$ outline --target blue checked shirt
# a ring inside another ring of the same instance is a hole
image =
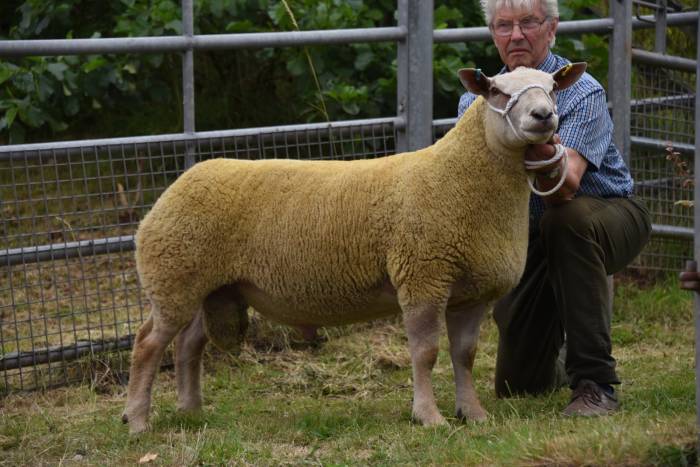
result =
[[[582,194],[603,197],[631,197],[633,188],[633,181],[620,153],[612,141],[613,131],[613,124],[607,109],[605,92],[602,86],[589,73],[584,73],[574,85],[557,93],[556,97],[559,116],[559,127],[557,131],[564,146],[574,149],[589,162],[587,169],[582,178],[577,196]],[[530,201],[530,232],[538,230],[539,222],[545,208],[542,198],[532,193]],[[570,62],[566,59],[550,53],[537,69],[551,73]],[[458,109],[459,118],[478,96],[468,92],[461,96]],[[508,72],[505,66],[500,73]]]

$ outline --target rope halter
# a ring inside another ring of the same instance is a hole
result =
[[[552,106],[555,113],[557,112],[556,103],[552,101],[551,97],[545,87],[539,84],[529,84],[512,94],[504,109],[500,109],[494,106],[490,102],[486,101],[490,109],[504,117],[516,136],[522,141],[526,143],[530,143],[530,141],[522,135],[522,132],[518,131],[513,124],[511,119],[509,113],[516,104],[521,96],[530,89],[537,88],[543,90],[548,103]]]
[[[531,170],[543,167],[558,162],[563,158],[563,166],[561,172],[561,177],[557,184],[551,189],[544,192],[537,189],[534,185],[533,180],[536,175],[528,176],[528,184],[532,192],[540,196],[548,196],[554,193],[561,188],[566,178],[568,167],[568,159],[566,149],[560,144],[555,144],[555,155],[551,158],[547,160],[537,161],[524,161],[526,170]],[[539,84],[529,84],[512,94],[504,109],[499,109],[487,101],[487,104],[490,109],[504,117],[515,135],[518,138],[523,142],[529,144],[530,142],[522,133],[516,129],[509,115],[509,113],[516,104],[521,96],[530,89],[537,88],[542,89],[550,105],[552,106],[555,113],[557,112],[557,108],[556,104],[551,98],[546,88]]]
[[[555,155],[551,158],[547,160],[543,160],[533,161],[525,160],[525,166],[527,170],[531,170],[549,165],[558,162],[563,159],[563,165],[561,171],[561,178],[553,188],[544,192],[537,189],[534,185],[533,180],[535,176],[528,176],[527,178],[528,184],[532,192],[542,197],[551,195],[560,189],[566,178],[568,167],[568,157],[567,152],[564,146],[560,144],[555,144]]]

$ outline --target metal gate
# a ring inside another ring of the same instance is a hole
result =
[[[397,27],[355,30],[193,36],[191,0],[183,1],[184,34],[180,37],[0,42],[0,56],[111,53],[177,52],[183,55],[184,134],[10,146],[0,147],[0,212],[2,216],[0,258],[0,393],[54,386],[87,378],[119,376],[127,368],[126,351],[149,308],[138,286],[133,257],[133,235],[138,221],[168,185],[196,161],[213,157],[262,158],[347,159],[377,157],[426,146],[455,123],[453,119],[432,121],[432,43],[491,40],[487,27],[432,31],[433,1],[399,0]],[[210,132],[195,131],[192,56],[197,50],[388,41],[397,43],[397,114],[381,119]],[[685,259],[692,257],[692,215],[675,204],[676,199],[692,199],[692,190],[682,186],[683,178],[666,159],[666,141],[683,154],[693,151],[695,90],[685,85],[694,81],[695,64],[664,57],[639,55],[621,60],[636,83],[628,88],[615,87],[612,111],[617,123],[629,119],[621,138],[631,147],[630,167],[638,181],[638,194],[651,202],[657,237],[636,264],[636,268],[680,270]],[[619,20],[612,18],[560,23],[559,34],[612,33],[611,52],[619,58],[626,43],[619,36]],[[697,25],[698,12],[664,14],[665,27]],[[623,11],[631,35],[632,28],[653,28],[660,18],[652,14],[633,19],[632,13]],[[618,83],[626,71],[612,68],[610,82]]]

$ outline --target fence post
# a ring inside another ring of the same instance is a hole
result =
[[[695,143],[694,166],[694,258],[696,264],[700,259],[700,92],[700,74],[696,69],[695,118]],[[696,441],[696,449],[700,449],[700,295],[696,292],[694,296],[695,336],[695,367],[696,401],[696,426],[698,429],[699,437]],[[700,16],[698,17],[697,32],[698,44],[700,44]],[[697,58],[699,64],[700,62],[700,46],[697,49]]]
[[[182,17],[183,35],[188,41],[189,46],[183,54],[182,61],[183,110],[183,130],[185,134],[193,135],[195,131],[195,108],[194,75],[194,55],[192,44],[194,30],[193,0],[182,0]],[[186,144],[185,157],[185,169],[191,167],[195,161],[193,144],[189,140]]]
[[[611,91],[612,113],[614,128],[614,142],[620,151],[628,168],[630,163],[630,133],[631,75],[632,21],[632,0],[612,0],[611,5],[614,25],[612,37],[611,64],[609,79],[609,87]]]
[[[400,152],[417,150],[432,144],[433,90],[433,32],[434,0],[399,0],[398,5],[399,27],[405,28],[407,32],[406,40],[398,42],[397,61],[397,115],[403,122],[397,129],[396,151]]]
[[[667,17],[667,0],[657,0],[657,8],[654,13],[655,21],[655,44],[654,51],[658,53],[666,53],[666,39]]]

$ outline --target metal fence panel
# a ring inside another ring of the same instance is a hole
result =
[[[362,159],[394,154],[396,139],[393,123],[291,130],[232,137],[200,138],[187,141],[151,142],[147,144],[49,150],[38,153],[14,152],[0,161],[0,198],[2,202],[2,236],[7,249],[3,252],[6,259],[10,250],[26,247],[53,247],[53,261],[38,261],[35,255],[25,254],[25,261],[6,262],[0,273],[0,393],[54,386],[100,374],[100,367],[115,373],[126,370],[126,360],[120,351],[130,347],[133,336],[149,309],[137,282],[131,239],[139,221],[158,197],[184,170],[185,147],[193,147],[196,161],[217,157],[248,159],[288,158],[301,159]],[[89,243],[109,238],[121,238],[116,253],[93,255]],[[82,247],[75,250],[64,248],[82,241]],[[80,356],[90,357],[75,361]]]
[[[635,180],[635,194],[645,201],[651,212],[652,223],[693,229],[693,208],[683,201],[693,200],[692,172],[694,174],[693,153],[695,134],[695,73],[654,65],[635,63],[633,67],[632,98],[630,109],[630,133],[633,138],[661,141],[663,147],[645,147],[633,144],[630,168]],[[672,239],[660,237],[654,238],[635,262],[633,267],[641,270],[674,271],[682,270],[686,259],[692,258],[693,244],[692,239]]]

